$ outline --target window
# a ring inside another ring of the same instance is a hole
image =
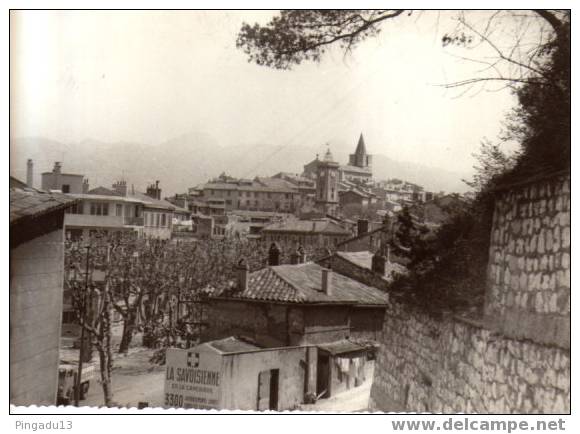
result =
[[[63,184],[62,187],[62,193],[70,193],[70,185],[66,184]]]
[[[123,205],[121,204],[116,204],[116,216],[122,216],[122,211]]]
[[[225,201],[226,205],[232,205],[232,200],[229,199]]]
[[[166,215],[164,212],[161,216],[161,226],[164,227],[166,226]]]
[[[76,203],[71,206],[71,207],[66,209],[65,212],[65,213],[70,214],[83,214],[83,204],[81,201],[80,203]]]
[[[102,203],[92,202],[90,205],[90,214],[93,215],[101,215],[105,216],[108,215],[108,204],[106,203]]]
[[[160,223],[160,215],[157,213],[155,213],[155,226],[158,227],[159,227]]]

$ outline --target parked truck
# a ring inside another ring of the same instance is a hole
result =
[[[59,367],[57,405],[69,405],[73,403],[75,399],[75,393],[76,381],[78,373],[78,362],[73,362],[61,360]],[[80,388],[80,399],[83,400],[85,399],[89,390],[90,384],[96,377],[96,370],[94,364],[90,363],[84,363],[82,369]]]

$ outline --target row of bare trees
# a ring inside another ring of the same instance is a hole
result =
[[[251,271],[267,265],[269,245],[259,241],[232,238],[221,240],[199,240],[192,242],[182,242],[138,239],[129,235],[110,234],[102,233],[86,241],[67,242],[65,258],[65,286],[80,325],[88,337],[86,346],[88,355],[96,348],[98,355],[105,406],[113,405],[111,378],[114,351],[127,353],[136,333],[142,332],[144,346],[159,349],[157,361],[164,361],[164,349],[168,347],[188,347],[198,342],[201,337],[201,328],[196,326],[202,322],[203,289],[212,286],[226,285],[235,278],[235,266],[241,258],[245,259]],[[289,243],[280,245],[280,263],[290,263],[290,256],[299,246]],[[113,347],[114,312],[122,325],[122,335],[118,348]],[[306,253],[311,257],[328,253],[306,248]]]

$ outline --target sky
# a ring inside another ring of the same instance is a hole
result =
[[[395,159],[456,171],[470,171],[474,163],[473,155],[483,138],[495,139],[501,131],[503,119],[516,102],[510,91],[495,84],[483,89],[446,89],[442,84],[473,77],[482,65],[457,58],[456,49],[442,47],[441,36],[455,27],[454,12],[424,12],[385,23],[379,36],[364,41],[349,56],[334,48],[319,64],[305,63],[285,72],[248,63],[246,55],[236,47],[236,36],[243,22],[267,22],[275,12],[236,11],[19,11],[11,13],[11,98],[10,117],[12,137],[42,137],[67,143],[80,143],[87,139],[109,142],[133,142],[155,145],[190,132],[209,134],[222,146],[232,147],[247,143],[266,143],[274,146],[306,146],[318,151],[325,143],[342,142],[355,143],[360,132],[364,133],[368,151]],[[474,57],[491,56],[489,51],[475,49],[467,54]],[[500,35],[499,40],[509,44],[509,35]]]

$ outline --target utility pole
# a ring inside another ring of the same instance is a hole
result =
[[[81,319],[80,317],[81,327],[80,346],[78,368],[77,377],[75,383],[75,406],[79,406],[81,391],[81,377],[82,373],[85,343],[85,328],[84,323],[86,319],[86,299],[88,289],[89,273],[90,247],[91,248],[90,244],[84,247],[87,249],[86,258],[85,285],[81,300]]]

